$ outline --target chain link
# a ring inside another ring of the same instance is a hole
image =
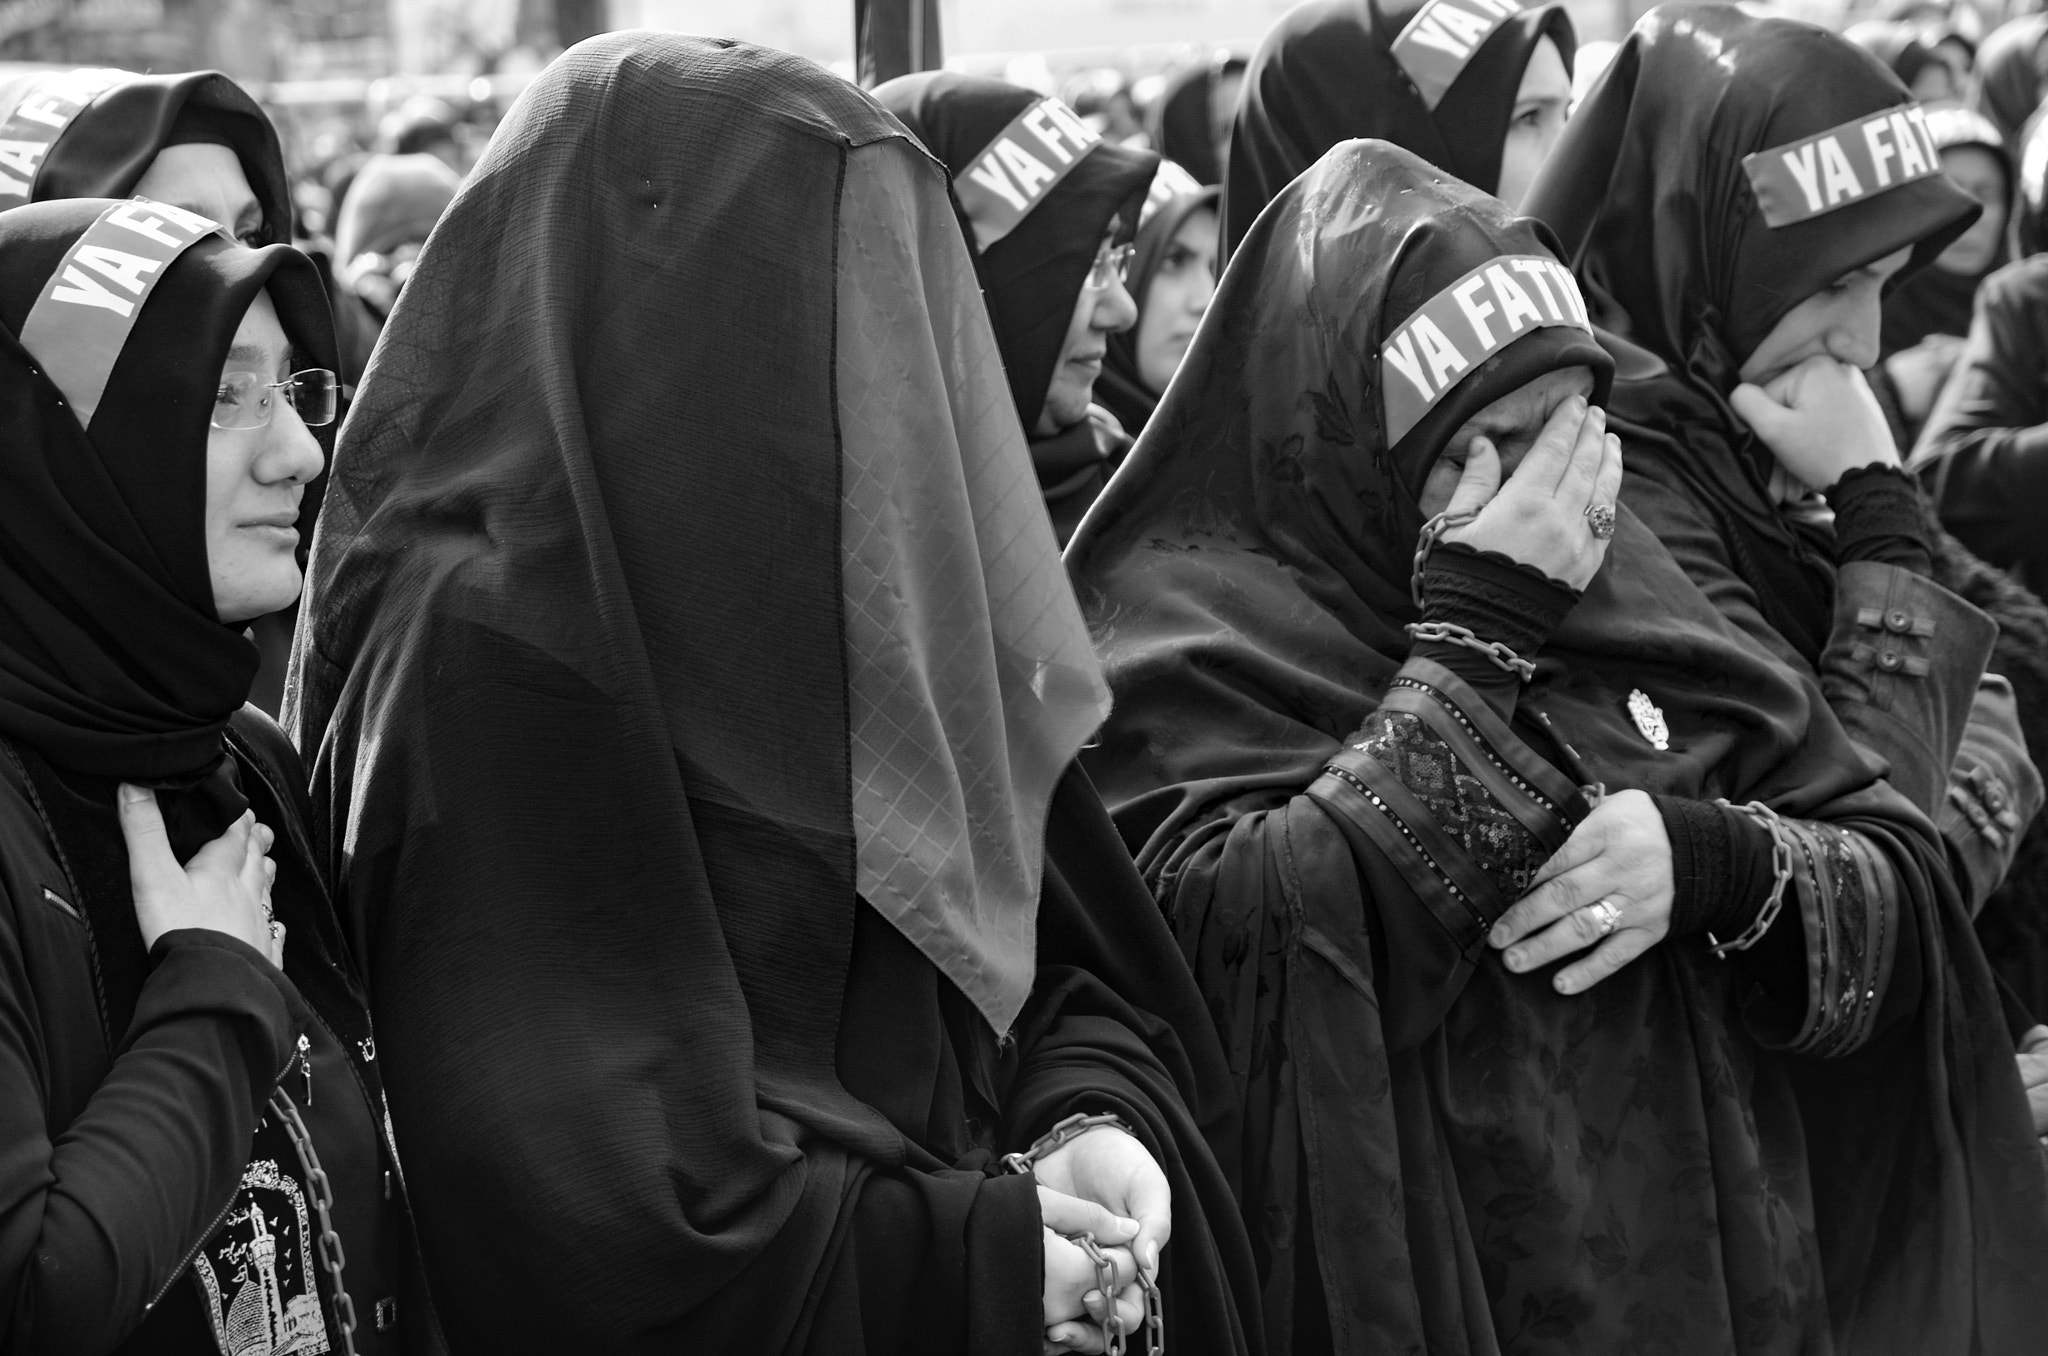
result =
[[[1445,533],[1468,524],[1477,517],[1477,510],[1467,510],[1454,516],[1448,511],[1437,514],[1424,525],[1419,535],[1411,573],[1411,593],[1414,604],[1419,611],[1424,607],[1423,576],[1429,554]]]
[[[1091,1129],[1107,1126],[1133,1135],[1130,1125],[1114,1113],[1077,1113],[1062,1120],[1025,1151],[1003,1155],[1002,1164],[1007,1171],[1019,1174],[1029,1173],[1039,1161]],[[1090,1232],[1065,1236],[1087,1255],[1097,1270],[1098,1286],[1108,1306],[1101,1324],[1107,1356],[1123,1356],[1127,1337],[1116,1305],[1115,1270],[1112,1262]],[[1143,1325],[1151,1346],[1151,1356],[1165,1356],[1163,1297],[1156,1280],[1145,1273],[1141,1265],[1137,1278],[1144,1296],[1145,1314]]]
[[[1758,800],[1739,806],[1725,799],[1717,799],[1716,804],[1741,811],[1765,827],[1773,838],[1773,863],[1775,878],[1773,889],[1753,921],[1740,935],[1728,942],[1719,942],[1710,931],[1707,936],[1710,948],[1717,959],[1725,959],[1729,952],[1747,950],[1761,940],[1775,922],[1781,911],[1785,894],[1794,871],[1794,853],[1777,813]]]
[[[295,1105],[281,1087],[272,1093],[270,1108],[279,1118],[292,1142],[311,1190],[319,1228],[317,1246],[320,1262],[329,1275],[334,1289],[334,1309],[341,1332],[342,1356],[357,1356],[352,1337],[358,1323],[352,1299],[346,1288],[344,1274],[346,1255],[342,1240],[330,1221],[333,1198],[330,1181],[320,1163],[310,1135]]]
[[[1407,625],[1404,629],[1412,639],[1419,641],[1442,641],[1477,651],[1502,671],[1517,675],[1525,683],[1534,678],[1535,664],[1519,657],[1515,651],[1504,643],[1482,641],[1468,628],[1447,622],[1425,622]]]

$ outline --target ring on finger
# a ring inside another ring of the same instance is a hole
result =
[[[1603,938],[1613,933],[1620,924],[1621,908],[1611,900],[1604,898],[1580,910],[1592,916],[1598,930],[1598,936]]]
[[[1616,528],[1616,510],[1612,504],[1594,504],[1584,510],[1593,537],[1598,540],[1609,540],[1614,536]]]

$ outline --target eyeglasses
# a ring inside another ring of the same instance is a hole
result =
[[[1129,265],[1135,251],[1133,243],[1104,249],[1097,255],[1085,280],[1084,287],[1092,291],[1101,291],[1126,279]]]
[[[251,429],[269,426],[277,401],[273,393],[282,390],[303,423],[311,427],[325,426],[336,418],[338,383],[335,372],[325,369],[305,369],[276,382],[267,382],[254,372],[233,372],[222,376],[211,421],[213,427],[224,429]]]

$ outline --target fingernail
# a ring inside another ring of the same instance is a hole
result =
[[[1497,926],[1488,933],[1488,941],[1497,948],[1505,946],[1510,939],[1504,926]]]
[[[1118,1217],[1117,1223],[1121,1232],[1126,1238],[1133,1237],[1139,1232],[1140,1225],[1135,1221]]]
[[[1159,1264],[1160,1254],[1160,1245],[1155,1241],[1148,1245],[1147,1254],[1148,1252],[1147,1268],[1149,1272],[1156,1273]]]
[[[1518,971],[1523,968],[1527,954],[1520,950],[1508,950],[1504,956],[1504,963],[1509,969]]]
[[[144,789],[133,784],[123,783],[119,787],[118,794],[121,802],[131,804],[140,802],[147,799],[149,793]]]
[[[1573,992],[1575,986],[1572,981],[1562,975],[1554,980],[1554,987],[1560,994],[1569,994]]]

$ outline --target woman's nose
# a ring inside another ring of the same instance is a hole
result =
[[[1123,280],[1118,280],[1100,293],[1092,317],[1093,327],[1108,334],[1129,330],[1137,321],[1139,314],[1137,306]]]
[[[272,484],[287,481],[303,485],[317,478],[324,465],[324,455],[317,440],[293,406],[288,401],[281,401],[265,431],[265,444],[252,469],[261,483]]]

